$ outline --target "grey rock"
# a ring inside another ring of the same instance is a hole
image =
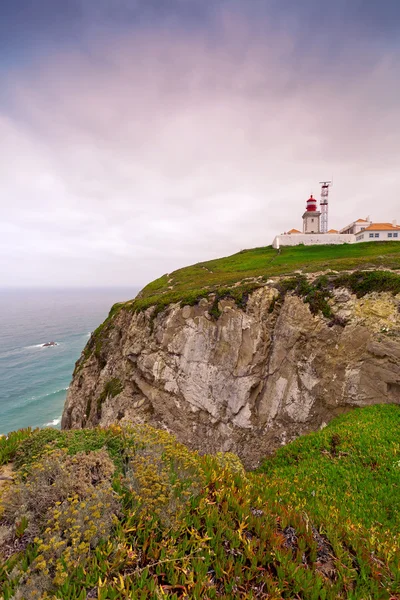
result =
[[[261,458],[301,434],[321,428],[335,416],[353,408],[378,403],[400,403],[400,326],[399,299],[389,294],[371,294],[359,300],[344,289],[330,300],[334,315],[346,315],[347,326],[333,325],[322,316],[313,316],[301,298],[289,294],[269,312],[270,305],[279,292],[269,285],[251,293],[245,310],[238,308],[232,300],[221,300],[219,307],[222,315],[216,320],[209,317],[212,299],[204,299],[196,306],[171,305],[153,318],[153,308],[139,314],[121,309],[103,335],[100,354],[93,351],[77,370],[69,389],[62,420],[62,428],[77,428],[116,423],[147,423],[172,432],[185,444],[202,452],[230,451],[238,454],[248,468],[256,466]],[[123,391],[114,397],[100,398],[106,382],[117,377],[123,384]]]

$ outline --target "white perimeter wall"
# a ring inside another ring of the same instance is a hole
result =
[[[272,246],[277,249],[279,242],[279,246],[293,246],[302,244],[307,245],[318,245],[351,243],[355,243],[355,236],[352,234],[283,234],[275,237]]]

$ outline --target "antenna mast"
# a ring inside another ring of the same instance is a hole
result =
[[[332,181],[323,181],[318,183],[322,184],[321,185],[321,198],[320,202],[321,214],[321,233],[328,233],[328,204],[329,186],[332,185]]]

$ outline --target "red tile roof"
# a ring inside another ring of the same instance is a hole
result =
[[[300,234],[301,232],[299,230],[295,229],[292,229],[286,233],[291,234]]]
[[[400,230],[400,226],[395,226],[394,227],[392,223],[374,223],[367,227],[366,227],[364,231],[398,231]]]

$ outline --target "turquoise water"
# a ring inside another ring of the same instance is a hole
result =
[[[59,426],[64,402],[75,363],[89,338],[90,333],[105,319],[112,305],[116,302],[131,299],[137,294],[138,288],[123,289],[59,290],[0,290],[0,435],[24,427]],[[41,347],[47,341],[54,341],[59,345],[52,347]]]

